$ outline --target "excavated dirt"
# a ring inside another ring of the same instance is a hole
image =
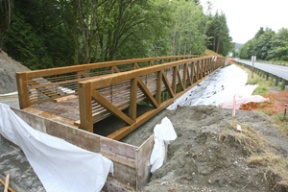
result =
[[[250,165],[247,161],[251,153],[249,144],[244,143],[239,139],[245,132],[237,132],[235,128],[237,123],[244,127],[247,126],[254,130],[268,140],[267,143],[271,143],[271,150],[282,157],[287,159],[288,149],[288,141],[284,134],[274,127],[272,123],[265,116],[252,112],[238,110],[234,121],[232,121],[231,110],[223,109],[210,106],[198,106],[194,107],[181,107],[174,111],[170,111],[166,110],[129,136],[122,141],[135,145],[141,144],[140,140],[148,137],[152,134],[155,124],[160,123],[161,119],[166,116],[170,119],[178,136],[178,138],[170,144],[168,149],[167,160],[161,168],[151,175],[150,181],[143,190],[149,192],[167,191],[228,192],[234,191],[245,192],[254,192],[287,191],[288,189],[278,183],[284,180],[272,172],[267,171],[266,167]],[[288,163],[286,168],[288,173]]]
[[[10,57],[5,52],[0,50],[0,94],[3,94],[17,91],[16,81],[15,74],[17,72],[26,71],[30,70],[28,68],[18,62],[14,60]]]

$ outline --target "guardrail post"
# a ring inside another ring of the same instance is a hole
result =
[[[279,78],[276,76],[274,76],[275,80],[275,86],[278,86],[279,82]]]
[[[270,80],[269,79],[269,73],[266,73],[266,81]]]
[[[281,89],[284,90],[285,90],[285,89],[287,82],[285,79],[282,79]]]
[[[30,106],[29,93],[28,85],[27,74],[26,72],[20,72],[16,73],[17,86],[18,90],[18,94],[20,109],[23,109]]]
[[[79,101],[80,119],[80,128],[86,130],[90,132],[93,132],[93,125],[92,108],[92,103],[91,99],[92,97],[91,82],[85,83],[83,83],[79,82]]]

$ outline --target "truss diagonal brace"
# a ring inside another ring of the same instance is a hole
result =
[[[96,101],[110,112],[128,124],[131,125],[135,122],[120,110],[116,107],[114,106],[105,98],[99,93],[97,91],[93,91],[92,93],[93,99],[97,100]]]
[[[160,105],[159,104],[153,96],[145,84],[142,80],[141,78],[137,78],[137,80],[139,87],[145,96],[151,101],[152,105],[156,108]]]
[[[175,95],[170,85],[167,77],[165,73],[162,73],[162,78],[166,88],[172,98],[174,98]]]

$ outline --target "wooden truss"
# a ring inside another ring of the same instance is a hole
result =
[[[222,66],[223,62],[214,63],[210,57],[202,57],[198,58],[178,61],[148,67],[125,72],[94,78],[89,80],[79,82],[79,95],[80,117],[80,128],[88,131],[93,132],[93,122],[97,121],[98,113],[93,112],[93,102],[94,102],[100,105],[108,112],[114,115],[126,123],[126,126],[121,128],[108,136],[110,138],[118,140],[122,138],[131,132],[172,103],[176,99],[192,87],[209,74],[213,72]],[[153,109],[138,117],[137,116],[137,103],[144,99],[149,100],[153,107]],[[120,92],[121,88],[124,84],[127,88],[122,91],[124,96],[121,99],[117,98],[117,94],[110,94],[106,91],[108,87],[113,87]],[[161,97],[164,90],[169,94],[169,98],[165,100]],[[129,113],[125,114],[122,109],[129,107]]]

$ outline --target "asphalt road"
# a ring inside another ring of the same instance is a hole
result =
[[[277,65],[265,63],[257,62],[255,62],[254,67],[262,70],[279,77],[283,79],[288,80],[288,67],[286,66]],[[243,60],[239,60],[239,59],[235,61],[237,61],[247,65],[252,65],[252,63],[251,61]]]

